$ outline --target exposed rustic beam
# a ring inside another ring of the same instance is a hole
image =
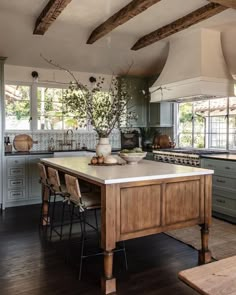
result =
[[[133,0],[127,5],[121,9],[109,18],[103,23],[93,30],[88,40],[87,39],[87,44],[91,44],[93,43],[116,28],[117,27],[123,24],[134,17],[158,2],[162,1],[160,0]]]
[[[50,0],[41,13],[36,22],[33,34],[43,35],[47,31],[50,26],[56,19],[61,13],[65,8],[72,0]]]
[[[231,8],[236,9],[236,0],[207,0],[210,2],[219,4],[228,8]]]
[[[206,5],[175,21],[152,32],[144,36],[137,41],[131,49],[133,50],[137,50],[152,44],[167,37],[171,35],[187,28],[202,21],[215,15],[223,11],[227,8],[218,4],[213,3],[209,3],[211,4]]]

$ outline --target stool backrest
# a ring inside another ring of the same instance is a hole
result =
[[[40,176],[40,181],[43,185],[47,186],[48,184],[47,174],[46,169],[44,164],[40,163],[38,163],[39,172]]]
[[[60,180],[58,170],[54,169],[55,168],[48,167],[48,180],[50,185],[55,192],[60,192],[62,191],[61,188]]]
[[[70,197],[71,200],[77,202],[81,202],[81,193],[78,179],[76,177],[66,174],[65,175],[65,180],[67,192],[69,193]]]

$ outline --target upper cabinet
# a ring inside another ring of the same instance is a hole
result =
[[[133,127],[173,127],[173,108],[172,103],[165,102],[161,103],[150,103],[149,87],[151,82],[148,78],[129,76],[123,76],[119,78],[119,88],[125,87],[127,91],[132,98],[129,102],[128,107],[128,111],[134,111],[137,115],[137,120],[131,120],[130,124]]]
[[[129,76],[123,76],[119,78],[119,88],[121,88],[126,89],[126,90],[131,98],[128,104],[128,107],[127,111],[130,112],[135,112],[137,116],[137,120],[130,120],[129,124],[133,127],[145,127],[147,123],[147,95],[146,97],[147,89],[147,80],[139,77]]]
[[[149,101],[148,106],[148,112],[147,116],[148,120],[148,126],[151,127],[172,127],[173,125],[173,103],[166,102],[156,103],[150,103]]]

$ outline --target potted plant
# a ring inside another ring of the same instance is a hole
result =
[[[49,63],[65,71],[70,74],[73,80],[70,84],[69,87],[65,93],[63,98],[67,111],[71,113],[79,122],[78,127],[84,127],[88,124],[91,125],[98,135],[99,141],[96,151],[98,155],[101,154],[104,156],[111,153],[111,147],[109,143],[109,136],[114,128],[118,128],[121,126],[128,126],[132,119],[137,119],[135,112],[129,110],[128,103],[132,98],[127,89],[125,82],[118,86],[118,78],[112,76],[109,87],[109,89],[104,90],[104,86],[105,77],[99,77],[97,82],[93,77],[93,87],[89,87],[81,83],[70,70],[66,69],[42,56],[43,59]]]

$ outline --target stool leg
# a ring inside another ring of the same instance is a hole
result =
[[[83,259],[84,253],[84,244],[85,240],[86,226],[86,220],[85,211],[81,213],[82,221],[83,225],[82,223],[82,228],[81,245],[80,258],[79,275],[79,280],[81,280],[82,270]]]
[[[56,196],[55,194],[54,197],[52,209],[51,225],[50,232],[50,238],[49,238],[51,241],[52,237],[52,233],[54,225],[54,220],[55,210]]]
[[[126,242],[122,241],[123,247],[124,256],[125,262],[125,267],[127,271],[128,269],[127,257],[126,252],[125,243]]]
[[[69,237],[69,241],[71,239],[72,231],[73,222],[74,218],[74,208],[75,208],[74,204],[70,204],[71,207],[72,205],[72,209],[70,213],[70,222]]]
[[[97,215],[97,211],[98,210],[94,209],[95,221],[97,231],[98,229],[98,224]]]
[[[60,234],[60,240],[62,240],[63,234],[63,230],[64,220],[65,206],[65,202],[63,202],[62,207],[62,214],[61,219]]]

